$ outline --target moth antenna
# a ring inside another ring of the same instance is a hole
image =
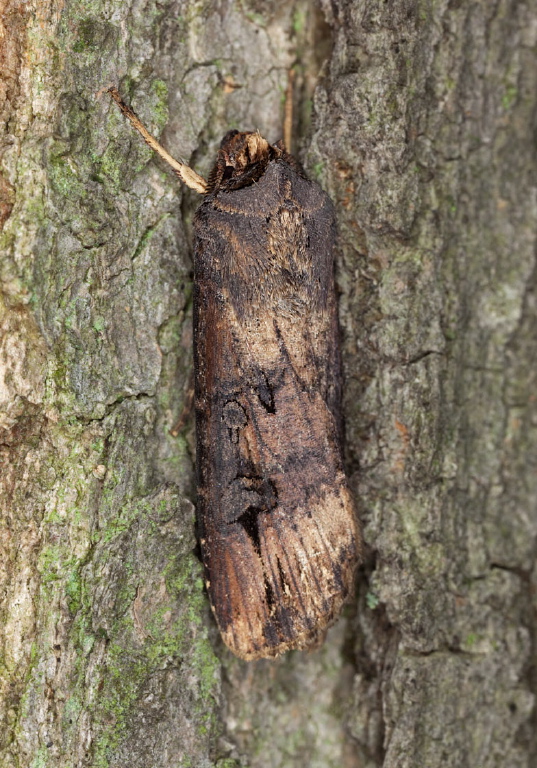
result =
[[[206,194],[208,187],[207,182],[191,168],[187,165],[174,159],[154,137],[150,134],[134,112],[122,99],[118,91],[115,87],[110,87],[108,91],[119,107],[122,112],[128,119],[132,125],[141,135],[146,143],[167,163],[171,166],[178,177],[190,188],[201,194]]]

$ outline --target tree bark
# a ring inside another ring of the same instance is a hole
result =
[[[7,768],[323,767],[370,768],[518,768],[535,765],[535,554],[537,527],[536,334],[535,327],[537,8],[528,1],[337,1],[281,3],[233,2],[3,0],[0,107],[2,126],[0,193],[1,248],[0,425],[1,563],[0,763]],[[259,129],[271,142],[280,138],[288,68],[295,66],[295,151],[336,202],[339,224],[338,280],[344,357],[347,466],[368,544],[354,599],[319,651],[249,664],[234,658],[221,643],[209,610],[195,549],[192,413],[176,438],[171,432],[188,400],[191,371],[191,217],[197,202],[131,130],[103,90],[114,83],[167,148],[206,176],[222,135],[230,128]]]

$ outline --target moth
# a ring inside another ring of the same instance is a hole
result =
[[[109,89],[113,98],[147,143],[165,159],[184,183],[204,196],[195,216],[194,351],[199,536],[208,594],[224,643],[239,657],[246,660],[276,656],[290,649],[305,649],[318,646],[351,590],[361,547],[361,538],[343,466],[342,447],[340,350],[334,271],[335,216],[331,201],[317,183],[310,181],[281,141],[271,146],[258,132],[229,131],[222,140],[214,167],[207,181],[183,163],[173,159],[146,130],[115,89]]]

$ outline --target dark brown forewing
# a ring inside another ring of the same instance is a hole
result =
[[[337,423],[337,321],[332,269],[333,216],[330,203],[318,187],[297,176],[288,166],[274,163],[247,198],[241,190],[204,202],[196,221],[197,243],[195,318],[199,507],[202,549],[211,603],[224,640],[235,654],[246,659],[276,655],[290,648],[303,648],[314,644],[337,613],[351,586],[358,548],[358,532],[342,466]]]

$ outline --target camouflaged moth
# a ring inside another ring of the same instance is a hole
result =
[[[174,160],[145,129],[114,88],[109,91],[146,142],[170,164],[184,183],[204,196],[195,216],[194,344],[199,534],[208,594],[224,642],[241,659],[274,657],[289,649],[313,647],[319,643],[352,589],[354,573],[361,549],[361,538],[343,467],[340,410],[341,382],[339,340],[334,272],[335,215],[331,201],[318,184],[309,180],[281,141],[271,146],[259,133],[230,131],[224,138],[208,182],[183,163]]]

